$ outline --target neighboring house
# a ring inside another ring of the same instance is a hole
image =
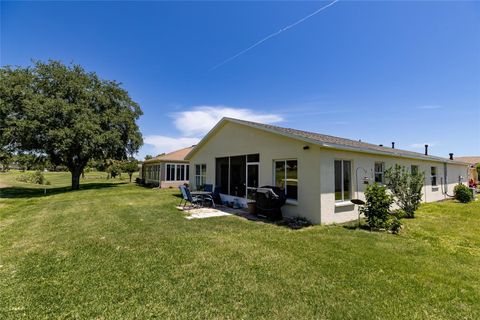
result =
[[[142,166],[141,175],[144,183],[156,186],[160,186],[161,188],[176,187],[189,182],[189,163],[184,157],[194,148],[192,147],[185,148],[144,161]]]
[[[235,199],[244,205],[256,187],[267,185],[276,185],[283,189],[288,200],[282,211],[286,216],[302,216],[315,223],[339,223],[357,219],[358,208],[349,201],[354,198],[364,199],[363,192],[366,186],[363,182],[383,181],[385,169],[397,164],[405,166],[412,170],[425,173],[425,185],[423,189],[423,201],[430,202],[444,199],[447,192],[452,195],[454,184],[466,182],[467,164],[454,160],[315,133],[228,118],[223,118],[195,147],[186,157],[193,168],[190,183],[193,189],[205,184],[212,184],[218,188],[224,201],[231,201]]]
[[[477,167],[480,163],[480,156],[467,156],[463,157],[457,157],[458,160],[468,163],[470,166],[468,180],[472,179],[477,182],[480,182],[480,171],[477,170]]]

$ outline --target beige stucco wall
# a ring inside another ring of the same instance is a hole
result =
[[[343,205],[335,202],[334,191],[334,160],[348,160],[352,161],[352,182],[353,198],[365,199],[363,192],[367,185],[362,183],[365,172],[361,169],[358,170],[358,194],[356,186],[356,176],[357,168],[361,167],[366,170],[369,183],[373,183],[374,179],[374,162],[384,162],[386,170],[396,164],[404,166],[409,169],[411,165],[417,165],[420,172],[425,172],[425,180],[423,190],[423,202],[432,202],[442,200],[447,197],[442,191],[442,187],[441,183],[444,176],[444,164],[440,162],[418,160],[352,152],[322,148],[320,152],[321,180],[321,209],[322,223],[326,224],[350,221],[358,218],[358,214],[357,207],[352,205]],[[453,194],[453,189],[459,180],[459,176],[463,177],[461,182],[466,183],[467,168],[465,165],[447,164],[447,179],[448,185],[446,190],[448,194]],[[437,166],[437,187],[435,188],[430,185],[430,170],[431,166]]]
[[[350,204],[342,206],[335,202],[334,193],[334,160],[352,160],[352,182],[353,198],[357,197],[355,174],[358,167],[365,168],[370,182],[374,181],[374,162],[379,161],[385,162],[385,169],[397,163],[405,166],[418,165],[420,171],[425,171],[424,201],[429,202],[443,200],[446,196],[442,193],[441,180],[444,174],[444,165],[440,162],[407,159],[354,152],[343,151],[324,148],[304,142],[231,122],[227,122],[224,126],[203,145],[190,159],[190,185],[195,189],[195,164],[207,164],[206,183],[215,185],[215,158],[260,153],[259,178],[259,185],[274,185],[274,160],[289,159],[298,159],[298,201],[294,203],[287,203],[282,209],[283,214],[287,216],[304,216],[314,223],[328,224],[345,222],[357,219],[358,215],[357,208]],[[452,195],[454,186],[458,181],[458,177],[463,176],[462,182],[466,183],[467,169],[465,165],[448,164],[448,193]],[[430,166],[437,166],[437,188],[433,189],[430,185]],[[363,191],[366,187],[359,178],[358,198],[364,199]],[[307,144],[311,148],[307,150],[302,149]],[[364,176],[363,171],[359,170],[359,176]]]
[[[319,198],[320,176],[319,149],[311,146],[309,150],[303,150],[303,146],[308,144],[294,139],[285,138],[275,134],[233,123],[228,122],[219,133],[213,136],[190,160],[191,170],[190,183],[195,189],[195,164],[206,164],[206,183],[215,185],[215,158],[258,153],[260,154],[259,175],[259,185],[274,185],[273,160],[290,159],[298,159],[298,200],[296,204],[287,203],[282,209],[283,214],[289,216],[303,216],[315,223],[320,223],[320,207]]]

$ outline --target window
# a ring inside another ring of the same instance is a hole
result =
[[[199,164],[195,165],[195,184],[197,188],[198,188],[205,185],[206,181],[206,164]]]
[[[189,180],[189,173],[188,175],[189,165],[187,164],[166,164],[166,181],[184,181]],[[159,172],[161,170],[158,170],[158,174]]]
[[[417,175],[419,173],[418,166],[416,165],[411,165],[411,174],[413,175]]]
[[[335,192],[335,201],[345,201],[351,199],[351,161],[341,160],[335,160],[334,167]]]
[[[146,179],[151,180],[158,181],[159,179],[159,177],[160,165],[147,165],[149,166],[145,166],[145,175]]]
[[[384,183],[384,163],[382,162],[375,162],[374,167],[374,181],[377,183]]]
[[[437,167],[431,167],[431,183],[432,187],[435,186],[437,186]]]
[[[275,186],[280,188],[284,190],[287,199],[298,200],[298,164],[297,160],[274,160],[275,172]]]

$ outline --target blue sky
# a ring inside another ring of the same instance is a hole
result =
[[[139,122],[145,141],[139,155],[156,154],[195,143],[222,115],[237,117],[387,145],[394,140],[398,148],[423,152],[423,144],[428,143],[432,154],[446,156],[452,151],[457,155],[480,155],[480,2],[456,1],[447,2],[421,1],[414,2],[340,1],[282,32],[277,32],[331,3],[324,1],[298,2],[220,2],[1,2],[1,65],[28,65],[32,59],[54,59],[81,64],[89,71],[96,71],[102,78],[120,81],[142,108],[144,115]],[[278,34],[220,66],[216,66],[274,33]]]

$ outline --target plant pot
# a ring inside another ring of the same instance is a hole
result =
[[[256,202],[252,201],[253,202],[248,202],[247,204],[248,208],[248,212],[253,215],[257,214],[256,213]]]

